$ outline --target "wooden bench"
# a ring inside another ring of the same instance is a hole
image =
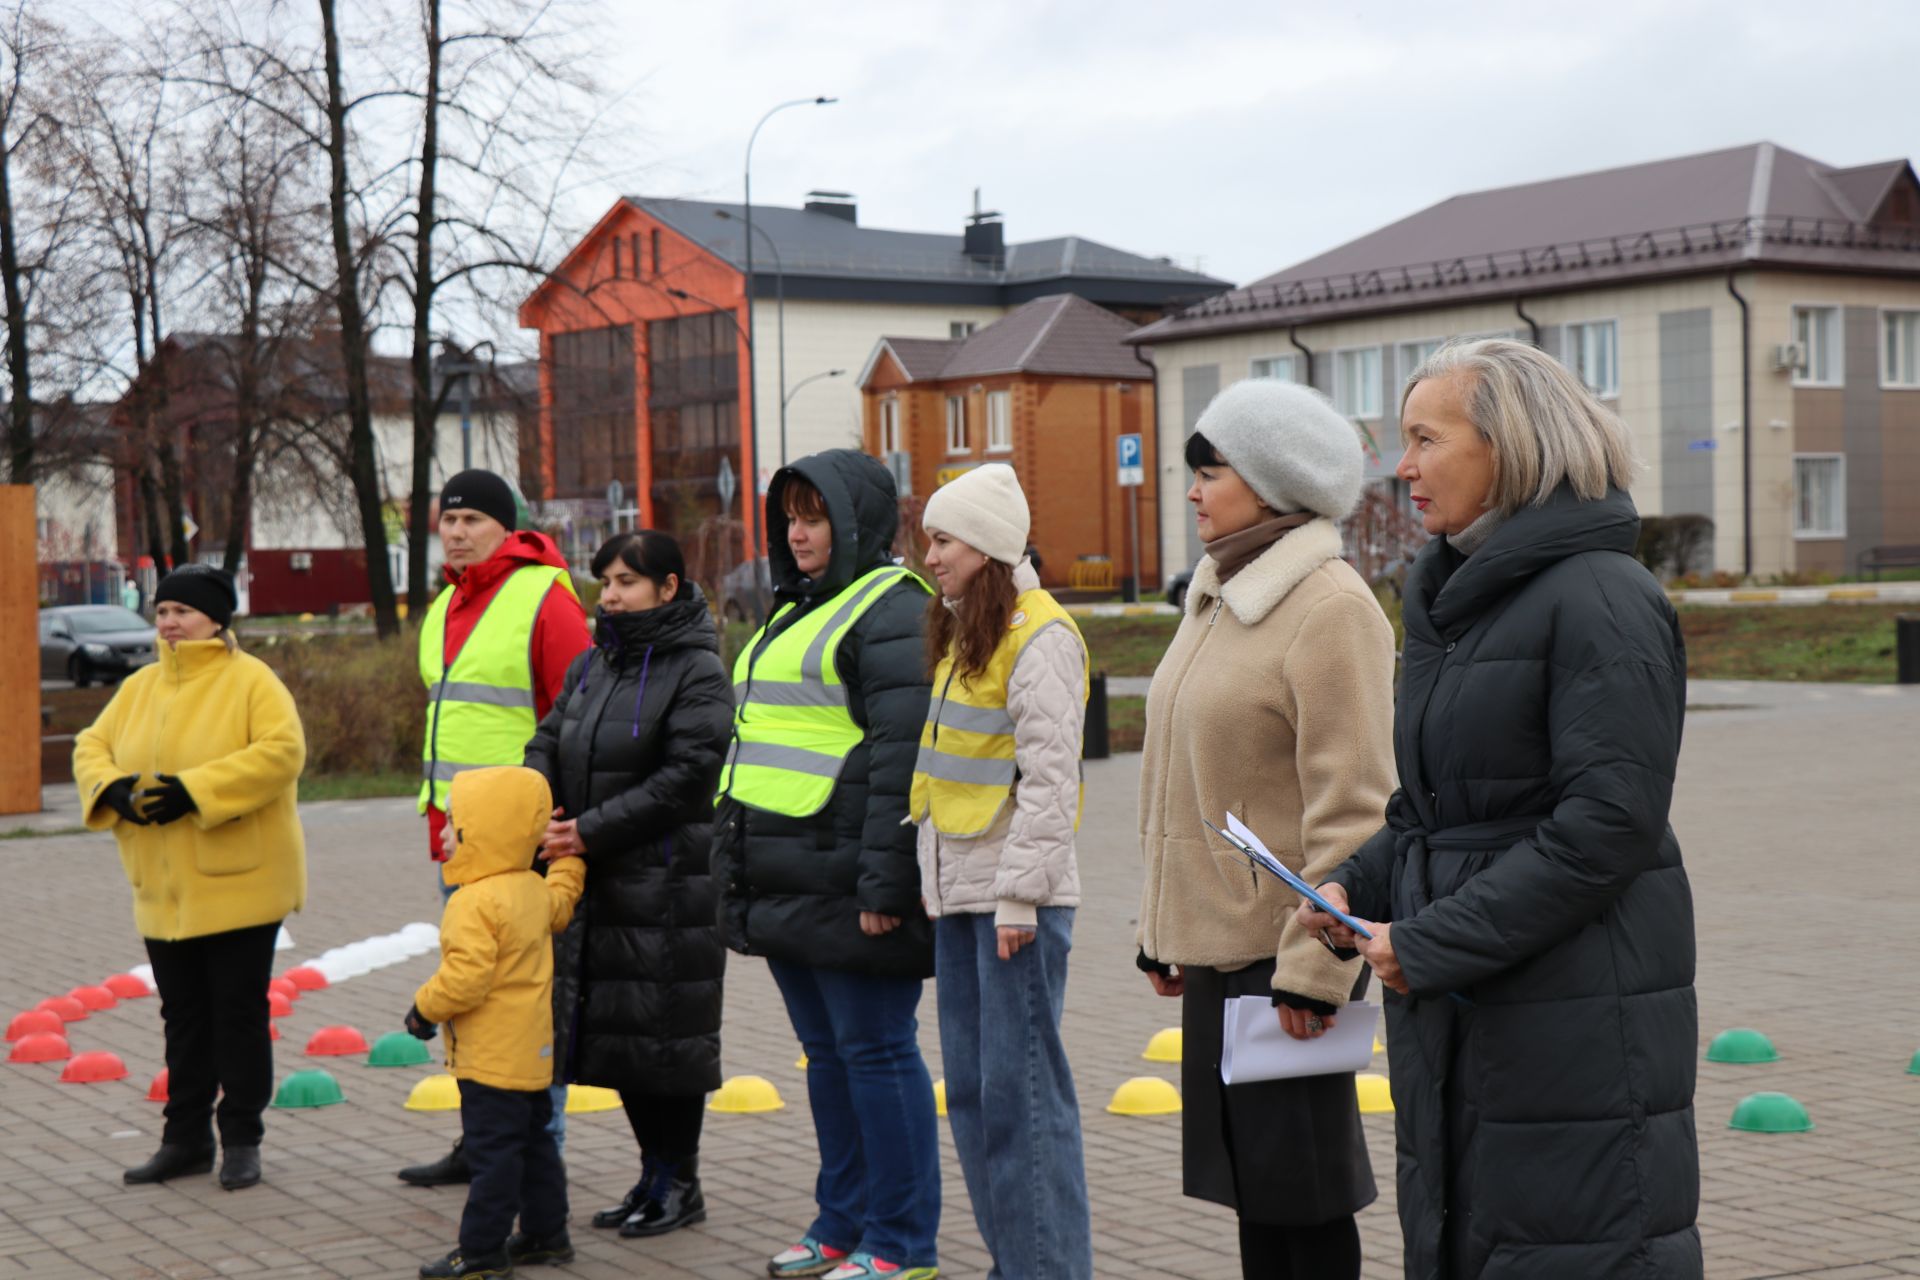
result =
[[[1871,548],[1861,553],[1858,558],[1859,571],[1863,576],[1870,571],[1877,580],[1881,569],[1920,567],[1920,545],[1884,545]]]

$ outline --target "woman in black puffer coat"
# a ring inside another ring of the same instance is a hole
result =
[[[1405,584],[1405,646],[1394,730],[1399,783],[1383,829],[1329,877],[1326,896],[1373,925],[1359,947],[1384,984],[1398,1151],[1398,1199],[1408,1280],[1698,1280],[1704,1270],[1698,1229],[1699,1163],[1692,1105],[1697,1047],[1693,905],[1679,846],[1668,820],[1685,704],[1686,662],[1676,615],[1655,580],[1632,556],[1640,520],[1626,491],[1633,460],[1627,428],[1551,357],[1517,342],[1485,341],[1444,347],[1412,374],[1401,416],[1409,447],[1398,468],[1435,539],[1419,553]],[[1329,916],[1301,908],[1300,923],[1342,944],[1356,941]]]
[[[706,1217],[696,1164],[705,1094],[718,1087],[724,957],[708,860],[714,792],[731,729],[732,699],[713,620],[697,587],[686,580],[682,550],[666,533],[643,531],[618,535],[598,551],[591,566],[602,587],[595,645],[572,664],[562,693],[528,745],[525,764],[547,776],[557,807],[543,857],[577,850],[588,863],[587,887],[573,921],[555,945],[555,1078],[617,1089],[642,1152],[641,1180],[618,1205],[594,1215],[593,1224],[631,1237],[658,1235]]]

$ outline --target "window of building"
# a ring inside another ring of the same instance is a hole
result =
[[[629,236],[631,272],[634,277],[639,279],[643,274],[643,241],[640,233],[636,232]]]
[[[1382,354],[1381,347],[1375,346],[1335,352],[1335,406],[1344,416],[1367,419],[1378,419],[1381,413],[1382,373]]]
[[[616,279],[620,278],[622,273],[622,240],[616,235],[611,241],[612,257],[612,276]]]
[[[1403,385],[1418,366],[1439,349],[1442,344],[1441,338],[1399,343],[1396,350],[1396,367],[1395,380],[1397,384]]]
[[[1010,452],[1013,447],[1013,437],[1011,421],[1011,391],[999,390],[987,394],[987,449],[991,452]]]
[[[1251,361],[1249,376],[1256,379],[1272,379],[1293,383],[1305,381],[1298,373],[1298,357],[1290,354],[1255,359]]]
[[[1796,537],[1806,539],[1845,537],[1845,457],[1841,454],[1802,454],[1794,456],[1794,532]]]
[[[1834,386],[1842,383],[1843,371],[1840,337],[1840,308],[1832,306],[1803,306],[1794,308],[1794,341],[1801,346],[1801,362],[1794,371],[1793,382],[1799,385]]]
[[[1883,340],[1882,345],[1883,355],[1881,381],[1885,387],[1920,388],[1920,311],[1900,311],[1890,310],[1882,313]]]
[[[946,401],[946,445],[948,454],[964,454],[971,451],[968,433],[966,400],[964,396],[947,396]]]
[[[949,327],[949,333],[950,339],[962,339],[972,336],[976,329],[978,322],[968,321],[951,321]]]
[[[1601,397],[1613,397],[1619,394],[1618,367],[1618,322],[1614,320],[1566,324],[1564,347],[1566,364],[1592,392]]]
[[[900,426],[900,407],[898,399],[890,397],[880,401],[880,440],[879,445],[882,456],[898,452],[903,449]]]
[[[661,232],[656,228],[650,232],[652,270],[654,275],[659,275],[662,270],[661,245]]]

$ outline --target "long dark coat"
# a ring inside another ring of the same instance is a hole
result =
[[[1538,1280],[1542,1277],[1672,1280],[1701,1277],[1698,1155],[1692,1104],[1697,1046],[1692,897],[1668,814],[1685,704],[1685,658],[1676,616],[1654,580],[1632,557],[1639,517],[1625,493],[1583,503],[1564,487],[1546,505],[1517,512],[1469,559],[1439,538],[1422,550],[1408,577],[1404,608],[1406,639],[1394,734],[1400,787],[1389,804],[1389,825],[1335,874],[1360,916],[1385,921],[1412,996],[1387,996],[1388,1041],[1398,1143],[1398,1196],[1408,1280]]]
[[[925,978],[933,974],[932,927],[921,901],[915,827],[905,823],[914,764],[931,694],[922,630],[928,592],[910,580],[888,587],[836,648],[835,663],[863,738],[848,754],[829,802],[815,815],[797,819],[723,800],[713,852],[715,875],[721,880],[723,930],[730,948],[787,962],[882,976]],[[776,472],[767,495],[768,546],[776,603],[799,606],[752,639],[752,652],[812,610],[823,606],[864,573],[891,562],[891,546],[898,522],[898,499],[890,473],[874,457],[842,448],[812,455]],[[834,540],[828,566],[816,580],[801,576],[788,545],[782,491],[793,476],[803,477],[824,495]],[[858,927],[861,910],[899,917],[902,925],[879,937],[867,937]]]
[[[632,1091],[679,1095],[703,1094],[720,1086],[719,1043],[725,951],[714,921],[716,899],[708,866],[713,798],[731,726],[731,695],[711,615],[696,589],[687,586],[676,601],[639,613],[600,616],[595,645],[570,666],[563,691],[529,744],[524,763],[547,776],[556,804],[577,821],[587,863],[586,888],[574,918],[555,948],[555,1042],[559,1078]]]

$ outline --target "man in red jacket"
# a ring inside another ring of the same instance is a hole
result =
[[[571,662],[592,643],[590,633],[563,556],[550,538],[536,531],[517,531],[518,503],[508,482],[493,472],[475,469],[456,474],[443,487],[438,524],[447,583],[421,625],[419,663],[429,693],[420,806],[428,821],[428,851],[436,863],[444,859],[445,795],[453,775],[465,768],[520,764],[525,743],[556,700]],[[401,1180],[425,1187],[467,1182],[470,1174],[459,1143],[446,1158],[400,1170]]]

